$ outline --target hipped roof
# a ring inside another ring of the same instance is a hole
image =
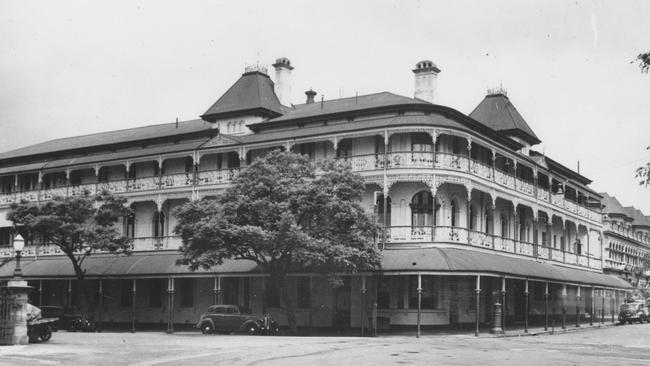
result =
[[[470,114],[471,117],[491,128],[507,135],[512,134],[518,136],[532,145],[537,144],[541,142],[521,115],[510,101],[506,95],[497,92],[497,94],[488,94]]]

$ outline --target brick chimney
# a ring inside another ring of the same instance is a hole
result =
[[[278,60],[272,65],[275,69],[275,93],[279,101],[282,105],[289,106],[291,105],[291,72],[294,68],[292,67],[289,59],[284,57],[276,59]]]
[[[417,63],[414,70],[412,70],[415,75],[415,83],[414,98],[422,100],[433,104],[437,97],[437,76],[440,70],[431,60],[425,60]]]

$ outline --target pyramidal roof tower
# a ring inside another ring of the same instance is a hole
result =
[[[489,90],[486,96],[470,114],[470,117],[495,130],[523,144],[528,147],[537,144],[541,142],[509,99],[505,90],[501,88]]]
[[[274,84],[268,75],[267,71],[264,67],[256,66],[247,66],[243,74],[201,117],[204,121],[213,122],[226,118],[238,117],[255,116],[266,118],[271,118],[279,116],[283,114],[283,108],[277,96],[274,91]]]

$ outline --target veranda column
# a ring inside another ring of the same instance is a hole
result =
[[[545,245],[549,248],[548,253],[548,259],[552,259],[552,252],[551,248],[555,249],[554,248],[552,241],[552,213],[550,217],[549,217],[547,213],[546,228],[546,235],[547,245]]]
[[[361,334],[362,338],[365,334],[364,335],[365,329],[365,320],[364,322],[365,314],[365,310],[366,290],[367,292],[366,285],[366,278],[363,274],[361,277],[362,282],[361,285],[361,299],[360,316]]]
[[[579,321],[580,317],[580,306],[581,292],[581,288],[578,284],[577,288],[576,297],[576,322],[575,326],[578,327],[580,327]]]
[[[213,298],[213,304],[221,304],[221,290],[222,292],[221,285],[221,276],[216,276],[214,277]]]
[[[43,280],[39,280],[39,307],[43,305],[42,301],[43,293]]]
[[[67,299],[68,307],[72,308],[72,280],[68,280],[67,297]]]
[[[605,290],[603,289],[600,290],[601,296],[601,324],[603,324],[604,326],[605,311],[604,307],[605,303]]]
[[[103,291],[103,281],[100,277],[98,284],[99,305],[99,316],[97,328],[97,331],[101,331],[103,314],[104,301],[103,300],[104,296]]]
[[[528,333],[528,326],[529,306],[529,282],[527,278],[525,281],[525,288],[524,292],[525,300],[525,327],[524,329],[525,333]]]
[[[593,320],[596,313],[595,310],[595,289],[596,288],[592,287],[591,296],[591,305],[590,322],[590,326],[593,326]]]
[[[566,284],[562,284],[562,294],[561,292],[562,299],[562,329],[566,329],[566,318],[567,312],[566,305],[567,289]]]
[[[478,336],[479,334],[480,311],[480,293],[481,289],[480,284],[480,275],[477,275],[476,282],[475,292],[476,304],[475,328],[475,336]]]
[[[136,312],[136,279],[133,279],[132,284],[132,324],[131,333],[135,333]]]
[[[548,282],[545,283],[544,303],[545,324],[544,329],[546,332],[548,329],[548,307],[549,289]]]
[[[501,290],[502,300],[502,310],[503,308],[502,315],[503,313],[502,320],[502,327],[504,334],[506,330],[506,318],[507,314],[506,297],[506,279],[504,276],[502,279],[502,286]]]
[[[422,274],[418,273],[418,285],[417,289],[418,295],[418,300],[417,321],[417,333],[416,337],[418,338],[420,337],[421,325],[421,302],[422,290],[422,286],[421,279],[422,281],[421,275]]]
[[[611,315],[611,322],[614,323],[615,319],[615,306],[616,298],[615,300],[616,294],[616,292],[615,291],[611,291],[610,309]]]

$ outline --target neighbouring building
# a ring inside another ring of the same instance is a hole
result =
[[[634,207],[623,207],[616,198],[605,193],[600,193],[603,197],[603,225],[605,260],[603,270],[607,273],[614,274],[627,281],[636,289],[640,291],[650,290],[650,218]]]
[[[368,326],[375,303],[380,324],[391,328],[416,326],[458,326],[491,323],[495,303],[504,302],[505,324],[568,314],[583,321],[611,313],[630,286],[625,280],[602,273],[609,252],[603,250],[601,195],[589,188],[590,180],[533,149],[540,141],[502,89],[490,91],[470,115],[436,103],[438,68],[431,60],[416,63],[414,99],[387,92],[315,102],[316,91],[306,91],[306,104],[292,104],[290,77],[294,67],[283,57],[275,62],[275,83],[263,67],[248,67],[237,81],[198,119],[53,140],[0,154],[0,256],[8,259],[0,269],[0,279],[12,277],[11,223],[4,218],[10,204],[17,201],[44,202],[56,195],[75,195],[107,189],[128,199],[136,214],[124,218],[123,232],[134,239],[132,256],[95,255],[86,261],[87,277],[94,283],[97,318],[105,322],[145,325],[192,324],[211,303],[239,304],[257,311],[268,311],[285,323],[277,294],[265,294],[266,276],[252,263],[233,260],[213,269],[194,272],[176,264],[180,239],[172,234],[176,221],[171,212],[186,201],[220,194],[247,164],[270,150],[279,148],[307,155],[314,160],[333,158],[344,160],[367,181],[363,204],[385,229],[377,244],[383,251],[382,271],[345,277],[342,285],[334,287],[325,279],[308,273],[294,273],[292,291],[298,296],[298,326],[345,328]],[[31,243],[25,248],[23,273],[35,289],[31,297],[36,304],[74,306],[78,295],[69,261],[48,243]]]

